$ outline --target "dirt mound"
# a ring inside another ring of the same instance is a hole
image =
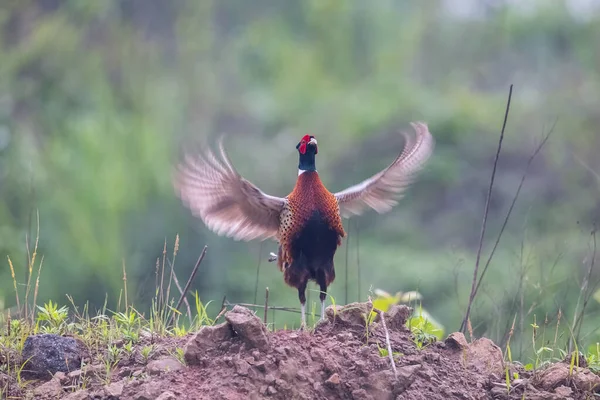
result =
[[[417,399],[582,399],[592,397],[592,390],[599,388],[600,378],[586,369],[580,368],[570,372],[568,364],[559,363],[535,374],[509,367],[510,377],[517,371],[519,375],[507,390],[502,352],[495,344],[484,338],[468,343],[461,333],[452,334],[444,341],[418,349],[404,323],[411,310],[405,307],[395,307],[385,317],[396,369],[395,375],[386,350],[386,333],[379,318],[367,328],[364,317],[370,312],[369,305],[356,303],[335,310],[330,307],[326,312],[327,320],[318,324],[314,331],[286,331],[268,332],[260,320],[250,310],[237,306],[226,314],[226,322],[212,327],[206,327],[178,343],[171,340],[158,357],[144,365],[133,363],[120,365],[111,372],[110,382],[93,378],[93,364],[85,390],[72,391],[73,376],[80,376],[83,372],[57,373],[53,379],[35,387],[32,398],[47,399],[60,397],[73,400],[100,399],[153,400],[183,399]],[[184,348],[186,367],[170,355],[167,346]]]

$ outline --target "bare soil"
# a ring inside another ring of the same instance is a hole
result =
[[[585,399],[594,397],[594,390],[600,390],[600,378],[585,368],[574,368],[571,372],[567,363],[557,363],[541,371],[528,372],[503,362],[501,349],[485,338],[468,343],[460,332],[452,334],[445,340],[418,349],[404,323],[410,311],[405,307],[395,307],[385,318],[396,367],[394,374],[390,359],[380,350],[386,348],[386,335],[381,321],[375,321],[367,331],[362,315],[369,310],[369,304],[355,304],[336,309],[328,308],[326,321],[321,322],[313,331],[267,331],[260,320],[248,310],[237,306],[226,314],[226,322],[180,339],[154,340],[157,350],[150,361],[141,361],[138,349],[132,357],[122,360],[107,376],[104,368],[91,362],[89,367],[66,374],[59,372],[49,381],[35,381],[23,391],[12,386],[11,398],[53,399],[62,398],[73,400],[98,399],[152,400],[183,399],[428,399]],[[173,357],[175,347],[185,349],[186,366]],[[511,378],[515,372],[519,375],[507,389],[505,376],[507,368]],[[9,377],[0,373],[0,384]]]

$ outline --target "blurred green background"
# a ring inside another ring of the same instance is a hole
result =
[[[552,137],[533,165],[474,306],[472,322],[476,334],[503,341],[516,315],[516,339],[529,340],[532,319],[554,326],[560,307],[564,321],[572,321],[581,285],[592,260],[591,232],[600,214],[600,9],[593,1],[530,1],[526,2],[457,0],[396,1],[286,0],[202,0],[5,0],[0,7],[0,255],[12,258],[19,283],[26,281],[26,235],[35,237],[37,209],[40,217],[39,254],[45,256],[38,303],[51,299],[67,304],[66,293],[99,309],[106,298],[114,307],[122,287],[122,264],[126,265],[130,297],[142,309],[149,306],[155,288],[155,266],[166,242],[171,255],[176,235],[181,235],[175,270],[180,281],[186,280],[204,244],[210,248],[193,287],[215,314],[224,295],[232,302],[255,302],[255,278],[259,264],[259,304],[268,285],[272,305],[298,307],[297,291],[286,286],[276,266],[265,261],[275,242],[236,242],[211,233],[181,205],[172,188],[171,176],[183,148],[227,132],[227,149],[241,174],[271,195],[285,196],[296,180],[298,138],[309,132],[319,140],[318,168],[326,187],[335,192],[366,178],[386,166],[403,146],[398,131],[410,129],[409,121],[424,120],[437,140],[434,156],[399,206],[385,216],[372,212],[344,222],[350,238],[336,254],[337,280],[329,289],[338,304],[366,299],[371,288],[391,292],[417,290],[423,294],[423,306],[450,331],[457,330],[467,302],[485,201],[509,86],[514,83],[512,106],[494,188],[483,255],[486,260],[533,149],[555,123]],[[600,307],[591,299],[583,335],[589,344],[599,340]],[[8,263],[0,262],[0,304],[11,309],[15,302]],[[298,325],[299,315],[281,312],[274,316],[277,327]],[[310,293],[311,304],[318,301],[318,293]],[[600,278],[594,270],[591,285]]]

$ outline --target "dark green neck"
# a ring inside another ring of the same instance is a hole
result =
[[[304,171],[316,171],[315,160],[315,153],[311,151],[308,151],[304,154],[300,154],[299,157],[299,164],[298,166],[299,170]]]

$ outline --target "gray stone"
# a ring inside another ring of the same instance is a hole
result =
[[[146,367],[146,371],[147,371],[149,375],[158,375],[162,373],[169,372],[179,371],[184,367],[179,361],[172,357],[165,357],[149,362]]]
[[[91,398],[88,390],[78,390],[76,391],[71,393],[64,397],[64,400],[88,400]]]
[[[225,318],[231,326],[234,331],[247,346],[251,348],[257,348],[263,350],[267,350],[269,342],[266,328],[260,319],[249,309],[236,305],[233,309],[225,314]]]
[[[110,398],[118,398],[122,395],[124,387],[124,383],[122,382],[114,382],[104,387],[104,391],[107,397]]]
[[[51,334],[41,334],[39,335],[29,336],[25,341],[22,353],[23,358],[26,362],[23,372],[24,376],[29,376],[44,379],[51,379],[56,372],[61,372],[68,373],[81,367],[81,362],[85,352],[85,347],[81,341],[71,337],[67,337]]]
[[[177,398],[174,393],[169,391],[165,391],[159,396],[158,396],[156,400],[176,400]]]
[[[501,377],[504,372],[504,361],[502,351],[499,347],[490,340],[486,338],[480,338],[468,345],[465,363],[469,366],[473,366],[481,370],[490,374],[496,374]]]
[[[204,326],[188,341],[184,348],[184,356],[186,363],[193,365],[200,364],[200,360],[204,357],[206,352],[211,349],[216,349],[222,342],[230,339],[233,337],[234,333],[229,323],[225,322],[214,326]]]
[[[412,309],[404,305],[392,305],[388,311],[384,313],[386,327],[390,330],[407,331],[406,324],[408,319],[412,313]],[[375,319],[375,322],[379,322],[380,318],[379,313]]]
[[[459,332],[454,332],[449,335],[445,341],[446,344],[449,348],[457,350],[463,350],[467,348],[468,347],[468,343],[463,333]]]
[[[326,308],[325,313],[326,317],[329,322],[345,326],[355,326],[366,327],[366,319],[369,317],[373,307],[371,303],[362,303],[357,302],[342,306],[330,306]]]

